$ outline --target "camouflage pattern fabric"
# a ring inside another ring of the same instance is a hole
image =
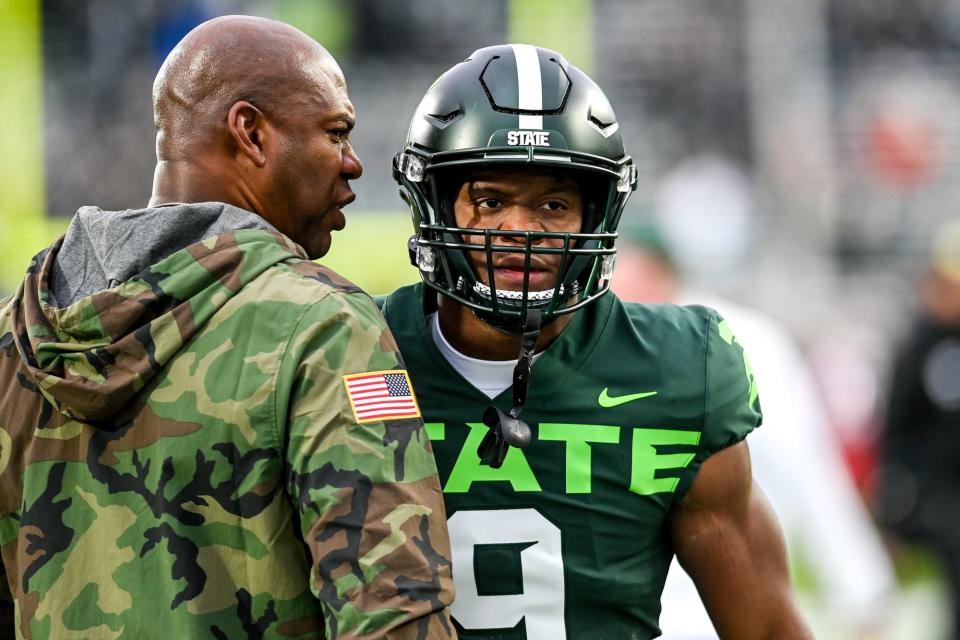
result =
[[[18,637],[65,640],[95,638],[455,638],[446,607],[453,597],[444,509],[431,448],[419,418],[357,424],[342,381],[345,374],[402,368],[396,345],[370,298],[332,272],[307,260],[302,250],[281,235],[259,230],[241,230],[187,246],[122,284],[60,309],[50,306],[49,273],[60,243],[37,255],[16,295],[0,303],[0,546]]]

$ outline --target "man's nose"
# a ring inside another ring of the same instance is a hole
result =
[[[542,226],[535,210],[530,207],[523,205],[516,204],[505,207],[500,226],[501,230],[516,230],[529,231],[542,230]]]
[[[363,169],[362,163],[351,145],[347,144],[343,150],[342,161],[341,175],[349,180],[357,179],[362,175]]]
[[[543,229],[537,216],[535,211],[529,207],[520,205],[512,205],[505,208],[503,217],[499,226],[500,231],[519,231],[523,232],[532,231],[542,231]],[[504,236],[505,239],[509,239],[515,242],[524,242],[523,236],[518,235],[516,236]]]

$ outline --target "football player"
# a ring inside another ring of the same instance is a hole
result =
[[[503,45],[480,49],[437,79],[415,111],[403,149],[394,159],[394,174],[411,209],[415,231],[409,250],[424,282],[397,291],[381,302],[416,388],[440,470],[452,543],[456,599],[452,612],[461,637],[534,640],[658,637],[659,597],[674,554],[695,580],[721,638],[810,638],[792,593],[781,533],[766,499],[752,481],[745,436],[760,423],[759,405],[750,367],[728,325],[710,308],[624,304],[608,290],[614,263],[616,230],[625,202],[636,186],[637,172],[624,150],[617,119],[604,93],[591,79],[556,52],[527,45]]]

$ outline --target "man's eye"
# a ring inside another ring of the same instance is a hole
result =
[[[347,137],[349,132],[347,129],[331,129],[327,131],[338,143],[342,143]]]
[[[494,209],[499,208],[502,206],[500,201],[495,198],[480,198],[475,203],[476,207],[480,209]]]
[[[552,212],[560,212],[566,210],[566,204],[560,201],[546,201],[541,207]]]

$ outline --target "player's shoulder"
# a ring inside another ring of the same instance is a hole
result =
[[[373,299],[382,310],[398,311],[421,307],[424,293],[422,283],[414,283],[414,284],[403,286],[386,295],[377,296]]]
[[[580,323],[593,325],[598,340],[597,345],[602,358],[617,361],[641,358],[671,375],[677,375],[697,368],[709,352],[710,330],[714,314],[705,307],[687,307],[670,304],[643,304],[624,302],[611,295],[610,313],[602,313],[595,317],[585,317],[590,322]]]
[[[394,332],[403,332],[404,328],[411,328],[422,321],[424,310],[424,287],[422,283],[414,283],[397,289],[389,294],[375,297],[374,301],[379,308],[389,325]]]
[[[620,301],[624,316],[635,330],[645,335],[670,334],[676,336],[686,336],[692,339],[701,340],[705,338],[712,327],[717,327],[723,320],[716,310],[710,307],[697,304],[690,305],[633,303]]]

